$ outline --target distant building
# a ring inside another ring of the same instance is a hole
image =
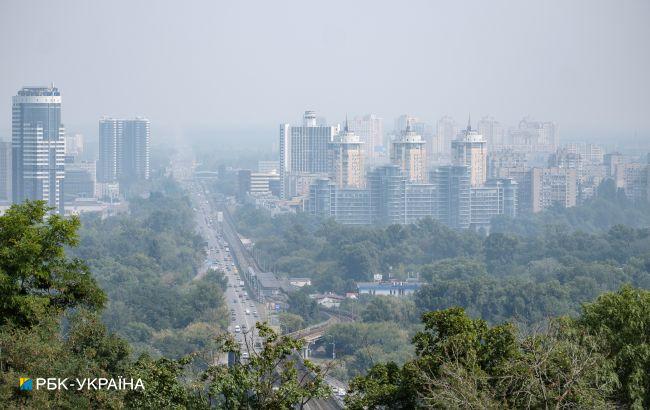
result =
[[[535,167],[530,170],[531,175],[530,179],[531,183],[532,211],[534,213],[539,212],[554,205],[559,205],[566,208],[575,206],[577,201],[577,172],[575,169],[559,168],[539,168]]]
[[[648,200],[649,173],[650,165],[639,163],[624,163],[616,165],[615,169],[615,181],[617,181],[617,187],[623,189],[627,197],[636,202]]]
[[[471,199],[470,226],[475,229],[483,228],[489,230],[492,218],[498,215],[506,215],[514,218],[517,214],[517,183],[511,179],[494,179],[488,180],[484,186],[471,188]]]
[[[363,144],[364,156],[369,164],[375,164],[380,160],[380,156],[383,151],[384,143],[384,136],[383,119],[373,114],[366,114],[368,115],[354,117],[349,123],[349,130],[359,136],[360,140]]]
[[[616,169],[618,165],[624,163],[624,159],[622,154],[617,152],[612,152],[614,153],[609,153],[604,155],[604,164],[606,168],[607,175],[606,176],[610,178],[615,178]]]
[[[488,151],[487,160],[487,174],[488,179],[501,178],[501,169],[508,168],[526,167],[528,163],[528,157],[526,153],[512,150],[513,149],[501,149],[494,151]]]
[[[122,181],[128,183],[150,179],[150,120],[143,118],[127,119],[105,118],[99,120],[99,156],[97,173],[99,182],[115,182]]]
[[[334,218],[338,223],[353,225],[364,225],[371,224],[373,220],[370,204],[370,191],[367,189],[338,189],[335,184],[325,177],[314,181],[310,188],[308,211],[312,214],[327,218]]]
[[[12,142],[0,141],[0,201],[11,201],[12,170],[11,156],[12,148]]]
[[[108,201],[113,202],[119,201],[120,192],[119,183],[117,182],[97,182],[95,186],[96,194],[99,199]]]
[[[359,189],[350,188],[346,189],[336,189],[335,198],[335,211],[333,215],[338,223],[351,225],[366,225],[372,223],[373,217],[371,212],[370,191],[367,189]]]
[[[392,147],[390,155],[391,164],[396,165],[400,168],[401,172],[405,175],[408,181],[420,183],[426,182],[425,178],[426,174],[426,157],[425,142],[418,133],[411,128],[410,123],[407,123],[405,130],[396,140],[392,142]]]
[[[102,183],[107,182],[118,182],[118,161],[119,143],[123,134],[123,121],[111,118],[102,118],[99,122],[99,158],[97,162],[97,181]]]
[[[76,157],[80,156],[84,150],[84,138],[82,134],[76,134],[72,135],[65,135],[65,155],[72,155]]]
[[[76,167],[73,165],[66,167],[65,174],[66,185],[65,194],[65,202],[71,202],[79,198],[96,198],[95,181],[95,177],[93,172],[82,167]]]
[[[516,129],[511,129],[509,133],[510,145],[514,147],[518,150],[522,150],[532,152],[553,152],[559,146],[559,135],[557,125],[551,122],[534,121],[527,117],[520,121]]]
[[[256,170],[260,173],[275,173],[279,175],[280,171],[279,161],[268,161],[264,160],[266,161],[258,161],[258,170]]]
[[[316,294],[310,295],[310,298],[316,301],[318,305],[322,306],[326,308],[331,309],[339,308],[341,303],[345,300],[346,297],[330,293],[325,294]]]
[[[380,224],[401,224],[405,223],[405,190],[407,179],[402,172],[400,166],[396,165],[388,165],[379,167],[368,173],[368,185],[370,192],[370,209],[372,216],[372,222]]]
[[[470,172],[470,183],[472,187],[482,186],[485,182],[487,178],[487,145],[482,135],[471,129],[471,125],[468,121],[468,126],[461,136],[457,139],[452,141],[451,145],[452,149],[453,164],[457,166],[467,166]]]
[[[505,129],[501,124],[492,117],[483,117],[477,124],[478,133],[484,137],[489,151],[491,151],[499,147],[506,145],[505,136]]]
[[[431,174],[431,182],[436,192],[436,208],[435,219],[450,227],[458,229],[465,229],[470,227],[471,219],[471,204],[470,175],[468,167],[462,166],[443,166],[435,169]]]
[[[581,158],[584,163],[593,164],[602,164],[604,160],[604,154],[601,146],[589,143],[569,143],[565,145],[565,149],[568,153],[573,154],[578,154]]]
[[[246,194],[268,194],[279,195],[280,183],[280,178],[279,174],[273,172],[267,173],[252,172],[249,170],[240,170],[238,173],[238,187],[240,196],[244,196]]]
[[[362,295],[365,294],[375,296],[390,296],[401,297],[411,295],[417,291],[422,285],[422,283],[413,281],[392,281],[388,282],[361,282],[357,283],[358,294]]]
[[[59,214],[64,215],[64,166],[65,132],[61,120],[61,94],[57,88],[51,87],[23,87],[12,100],[12,203],[20,203],[26,200],[43,200]]]
[[[437,208],[437,194],[436,187],[432,184],[408,183],[405,185],[404,200],[404,223],[414,223],[423,218],[436,218]]]
[[[451,156],[451,143],[457,136],[459,132],[459,127],[452,117],[448,116],[444,116],[436,123],[436,143],[434,146],[434,152],[433,154],[443,158]]]
[[[340,188],[361,188],[365,185],[364,176],[364,144],[354,132],[350,131],[346,119],[346,124],[343,132],[335,136],[328,146],[328,167],[330,176],[335,184]]]
[[[573,151],[566,148],[559,148],[549,156],[548,165],[551,168],[556,167],[560,168],[575,169],[579,178],[582,175],[583,165],[583,158],[581,154]]]
[[[293,126],[289,124],[280,124],[280,177],[282,182],[281,195],[282,199],[288,199],[294,196],[308,193],[308,187],[313,180],[328,173],[328,147],[334,135],[338,134],[338,127],[317,125],[317,118],[314,111],[306,111],[303,117],[303,122],[301,126]]]
[[[311,286],[312,283],[310,278],[289,278],[289,283],[294,286],[298,287]]]

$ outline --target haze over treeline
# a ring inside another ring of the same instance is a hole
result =
[[[7,138],[10,133],[10,98],[22,85],[55,83],[61,90],[66,105],[62,117],[68,130],[83,132],[90,138],[96,134],[96,120],[102,115],[129,116],[146,115],[163,135],[178,136],[187,134],[188,129],[249,130],[251,135],[275,138],[277,122],[297,122],[304,109],[315,109],[331,122],[340,122],[344,116],[372,112],[382,116],[388,129],[397,115],[408,112],[430,122],[447,113],[463,123],[469,111],[476,118],[490,114],[505,124],[514,124],[525,115],[559,123],[562,139],[596,139],[609,142],[647,140],[650,123],[650,49],[644,39],[650,38],[650,3],[646,1],[475,1],[445,2],[333,1],[318,3],[296,1],[228,3],[203,0],[184,1],[134,2],[124,0],[93,2],[5,1],[0,6],[0,52],[2,56],[0,94],[0,136]]]

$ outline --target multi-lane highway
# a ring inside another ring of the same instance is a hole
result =
[[[255,325],[257,321],[268,322],[270,318],[265,305],[255,301],[253,295],[249,294],[231,253],[230,247],[225,237],[221,231],[222,226],[218,221],[218,212],[204,186],[198,181],[187,178],[188,173],[175,172],[184,176],[183,181],[184,187],[189,194],[193,205],[198,229],[205,241],[207,255],[203,265],[195,277],[195,281],[201,278],[211,269],[223,271],[228,281],[225,296],[230,314],[230,323],[228,330],[240,344],[242,354],[240,359],[245,360],[257,351],[261,351],[264,342],[256,333]],[[305,408],[310,409],[338,409],[343,408],[342,397],[336,393],[344,389],[344,384],[330,377],[326,377],[326,381],[332,388],[334,395],[326,399],[312,399]],[[224,355],[218,359],[219,363],[225,363],[228,358]],[[178,169],[183,170],[183,166]]]
[[[261,351],[262,341],[256,336],[255,325],[256,321],[267,321],[265,306],[256,302],[248,293],[235,263],[232,258],[228,244],[220,231],[220,227],[217,221],[217,213],[202,185],[193,181],[188,186],[196,216],[197,225],[205,241],[207,255],[205,262],[194,279],[198,279],[204,276],[209,269],[219,270],[224,272],[228,281],[225,296],[230,314],[230,324],[228,329],[239,343],[242,349],[242,359],[245,359],[252,354],[253,350]]]

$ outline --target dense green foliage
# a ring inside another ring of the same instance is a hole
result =
[[[581,315],[575,319],[563,318],[552,321],[544,331],[521,335],[512,324],[504,323],[491,327],[482,319],[471,319],[460,307],[423,314],[424,329],[412,339],[417,357],[402,366],[390,362],[374,365],[365,376],[356,378],[346,399],[347,406],[354,409],[397,408],[405,409],[434,407],[441,408],[613,408],[620,407],[640,409],[650,406],[649,353],[650,349],[650,292],[625,287],[616,293],[607,293],[583,308]]]
[[[231,353],[238,357],[245,352],[249,355],[249,360],[237,360],[233,366],[222,365],[212,366],[206,371],[203,377],[208,383],[211,402],[216,404],[217,408],[232,409],[258,409],[279,410],[302,409],[311,399],[328,397],[332,392],[324,380],[324,371],[309,360],[297,360],[296,352],[301,350],[304,343],[300,340],[295,340],[286,336],[280,336],[267,325],[258,322],[255,329],[259,336],[265,340],[264,346],[260,352],[256,351],[249,338],[245,338],[245,342],[242,347],[230,336],[221,337],[222,351]]]
[[[650,227],[650,204],[646,202],[634,202],[627,198],[623,190],[616,188],[615,183],[612,179],[607,179],[599,187],[597,193],[594,197],[587,200],[580,206],[568,208],[557,206],[543,212],[535,214],[522,215],[516,218],[510,218],[502,216],[495,218],[492,222],[492,232],[510,233],[525,236],[539,235],[551,226],[558,226],[571,230],[580,230],[586,232],[594,232],[607,230],[616,225],[624,225],[637,228]]]
[[[194,214],[189,200],[172,180],[163,180],[158,189],[146,198],[133,198],[130,203],[130,212],[102,219],[93,215],[83,215],[79,247],[72,252],[87,262],[109,299],[104,319],[109,328],[124,337],[138,349],[176,358],[206,347],[219,331],[227,326],[227,315],[223,293],[226,283],[221,272],[211,272],[199,280],[193,280],[205,256],[201,237],[195,233]]]
[[[381,227],[342,226],[329,221],[323,221],[304,215],[281,215],[273,218],[261,211],[244,206],[237,213],[238,224],[255,239],[257,248],[270,259],[277,261],[274,267],[280,275],[310,277],[316,290],[342,292],[355,290],[355,282],[371,280],[373,273],[400,278],[418,275],[427,283],[414,297],[418,312],[407,319],[416,322],[419,313],[461,305],[470,314],[494,323],[513,319],[527,325],[537,323],[553,316],[578,313],[581,303],[592,300],[605,291],[614,290],[627,283],[643,288],[650,288],[650,228],[637,229],[616,225],[607,230],[587,233],[552,226],[536,236],[523,236],[495,232],[488,236],[469,231],[457,232],[425,218],[414,225]]]
[[[100,307],[105,303],[105,296],[97,287],[86,266],[80,260],[67,258],[63,250],[63,246],[75,246],[78,242],[77,231],[79,224],[78,218],[64,219],[56,215],[46,216],[48,211],[43,201],[37,201],[11,207],[0,219],[0,325],[8,325],[29,326],[35,324],[50,311],[61,313],[66,309],[77,306]]]
[[[307,372],[300,372],[289,358],[293,351],[301,347],[302,342],[280,337],[264,325],[257,329],[267,341],[261,353],[252,355],[251,361],[229,368],[213,364],[218,353],[239,349],[232,342],[225,346],[216,337],[212,341],[215,346],[201,349],[178,360],[163,357],[155,359],[145,353],[133,361],[128,343],[107,329],[100,319],[100,310],[106,296],[90,277],[89,269],[82,261],[67,258],[64,247],[77,245],[78,218],[66,219],[47,215],[42,201],[14,206],[0,218],[2,241],[0,245],[2,285],[0,299],[4,305],[0,319],[0,402],[3,408],[61,408],[144,409],[177,408],[207,409],[218,402],[221,408],[250,408],[289,409],[329,393],[318,367],[306,361]],[[35,388],[30,391],[20,391],[18,382],[21,377],[41,378],[54,377],[62,379],[93,378],[141,380],[145,389],[123,390],[65,388],[53,391]],[[213,295],[223,284],[223,278],[213,271],[189,288],[198,317],[212,309]],[[197,368],[196,360],[208,369],[197,376],[190,371]],[[277,390],[270,378],[277,374],[282,386]],[[142,250],[143,243],[135,243],[134,248]]]
[[[337,324],[328,330],[323,340],[326,345],[334,343],[338,363],[334,375],[342,380],[348,380],[355,376],[363,374],[375,363],[390,361],[401,364],[412,358],[413,350],[409,343],[414,332],[415,326],[407,326],[394,322],[376,322],[374,323],[349,323]]]

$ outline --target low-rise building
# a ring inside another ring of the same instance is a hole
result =
[[[357,288],[360,295],[366,294],[376,296],[382,295],[385,296],[392,296],[401,297],[411,295],[422,286],[422,282],[412,281],[388,281],[386,282],[361,282],[357,283]]]

